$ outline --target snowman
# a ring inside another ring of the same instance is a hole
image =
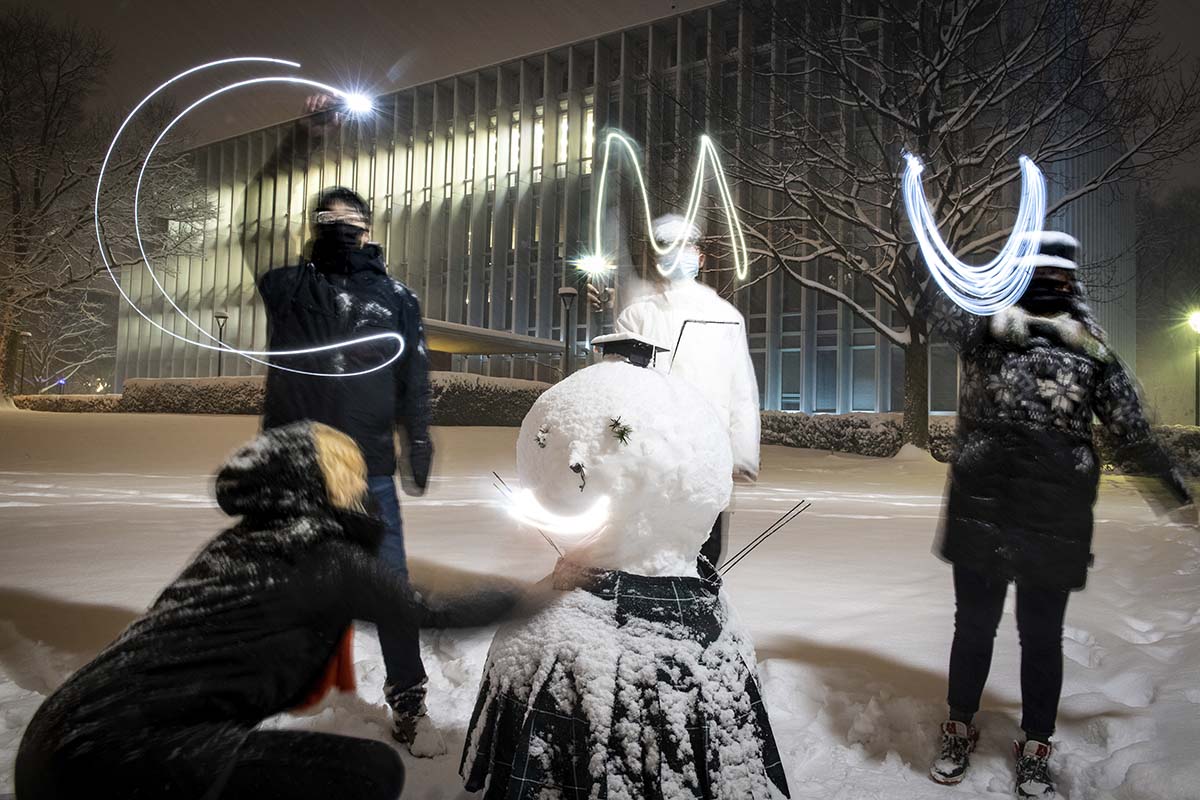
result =
[[[697,556],[718,514],[727,506],[732,488],[730,439],[714,408],[685,380],[646,367],[661,349],[626,333],[596,339],[606,357],[545,391],[524,419],[517,444],[517,469],[522,488],[514,497],[514,515],[554,539],[563,556],[544,584],[550,598],[527,616],[499,629],[491,646],[460,767],[468,790],[487,788],[486,798],[593,798],[651,800],[657,798],[765,798],[788,795],[787,784],[760,690],[752,645],[736,623],[717,576],[697,574]]]

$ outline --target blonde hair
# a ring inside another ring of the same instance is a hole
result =
[[[364,498],[368,490],[366,463],[358,447],[351,438],[331,427],[320,423],[313,423],[312,432],[317,462],[323,477],[329,502],[338,508],[362,511]]]

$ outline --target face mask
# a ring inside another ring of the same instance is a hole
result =
[[[680,252],[667,255],[661,263],[662,268],[670,270],[667,277],[672,280],[687,280],[694,279],[698,274],[700,267],[700,254],[695,248],[689,248]]]
[[[1060,281],[1034,278],[1018,302],[1018,305],[1033,314],[1046,315],[1066,312],[1071,310],[1076,294],[1074,290],[1062,291],[1063,285]]]
[[[316,237],[313,243],[312,254],[313,262],[319,266],[334,267],[345,262],[351,253],[360,249],[360,240],[364,229],[347,223],[329,223],[316,225]]]

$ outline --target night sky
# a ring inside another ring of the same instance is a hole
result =
[[[116,55],[102,102],[115,110],[126,108],[167,77],[203,61],[236,55],[269,55],[303,62],[302,75],[318,80],[383,93],[687,10],[712,4],[702,0],[329,0],[37,0],[36,5],[55,15],[71,15],[108,36]],[[293,117],[302,113],[303,92],[297,88],[252,89],[213,103],[211,111],[189,119],[198,140],[205,142]],[[1200,57],[1200,0],[1159,0],[1163,48],[1178,48],[1190,58]],[[1199,157],[1177,171],[1177,184],[1200,183]],[[251,73],[228,70],[224,78],[246,77]],[[192,84],[198,92],[217,83],[198,81]],[[0,6],[17,5],[9,0],[0,0]],[[185,91],[178,100],[194,97]]]

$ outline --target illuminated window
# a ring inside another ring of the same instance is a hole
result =
[[[568,140],[569,126],[567,108],[567,104],[565,100],[560,103],[560,109],[558,125],[558,135],[556,157],[556,164],[565,164],[568,158]]]
[[[536,183],[541,180],[544,152],[544,109],[540,105],[535,108],[535,118],[533,128],[532,181]]]
[[[443,159],[443,197],[450,197],[453,192],[453,179],[454,131],[453,126],[450,126],[446,132]]]
[[[520,112],[515,110],[512,114],[509,138],[509,159],[508,172],[513,175],[519,171],[520,157]]]
[[[423,198],[426,203],[431,199],[432,175],[434,160],[434,135],[432,130],[428,130],[425,135],[425,159],[424,172],[422,185]]]
[[[405,181],[404,206],[411,206],[412,202],[413,182],[414,178],[413,173],[413,140],[410,135],[405,152]]]
[[[475,171],[476,151],[475,147],[476,141],[474,120],[469,120],[468,124],[466,138],[464,193],[470,195],[473,191],[473,185],[475,177]]]
[[[584,109],[583,138],[583,145],[581,163],[581,172],[589,175],[592,171],[592,155],[594,147],[594,109],[590,102]]]
[[[489,120],[487,147],[485,166],[485,174],[490,177],[494,177],[496,170],[496,161],[498,138],[496,117],[492,116]]]

